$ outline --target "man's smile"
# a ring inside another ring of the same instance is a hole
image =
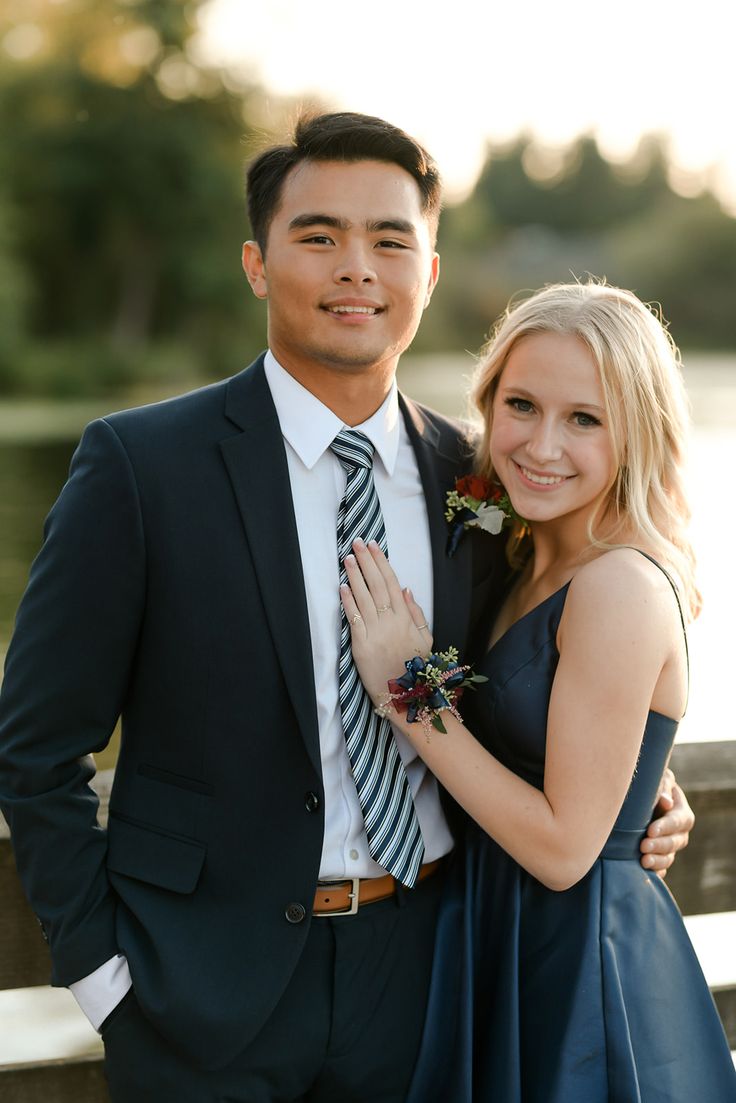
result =
[[[364,319],[374,317],[383,312],[383,308],[372,302],[365,300],[342,300],[325,304],[321,308],[330,315],[343,318],[358,319]]]

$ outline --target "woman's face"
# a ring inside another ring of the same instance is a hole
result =
[[[597,367],[585,343],[574,335],[545,332],[522,337],[512,350],[503,369],[494,398],[491,440],[491,457],[495,471],[508,492],[516,512],[530,522],[544,523],[578,516],[587,522],[612,487],[616,472],[612,442],[606,416],[603,391]]]

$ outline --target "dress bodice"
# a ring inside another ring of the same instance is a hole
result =
[[[489,679],[479,686],[466,710],[469,727],[501,763],[538,788],[543,786],[546,744],[547,715],[551,689],[559,659],[556,638],[570,583],[567,583],[513,624],[493,645],[478,666],[478,671]],[[631,785],[607,846],[609,850],[620,849],[626,840],[623,832],[631,832],[631,845],[626,856],[638,856],[638,841],[648,825],[678,726],[678,721],[651,710],[647,717],[638,763]]]

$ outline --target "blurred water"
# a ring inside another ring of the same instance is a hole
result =
[[[698,578],[704,601],[703,611],[689,630],[691,669],[691,690],[688,710],[678,732],[678,741],[702,741],[736,738],[736,713],[728,688],[733,678],[734,654],[734,632],[736,628],[736,595],[734,553],[736,524],[726,488],[730,471],[736,469],[736,420],[732,428],[698,426],[694,434],[690,460],[690,482],[693,513],[691,533],[698,561]]]

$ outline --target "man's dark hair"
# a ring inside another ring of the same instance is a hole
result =
[[[301,118],[297,123],[291,144],[268,148],[254,159],[247,171],[248,212],[253,236],[264,254],[270,224],[279,206],[284,180],[293,167],[303,161],[332,162],[382,161],[398,165],[413,177],[420,191],[422,211],[430,223],[433,240],[436,234],[441,202],[441,180],[434,161],[422,146],[402,130],[379,118],[350,112],[339,112]]]

